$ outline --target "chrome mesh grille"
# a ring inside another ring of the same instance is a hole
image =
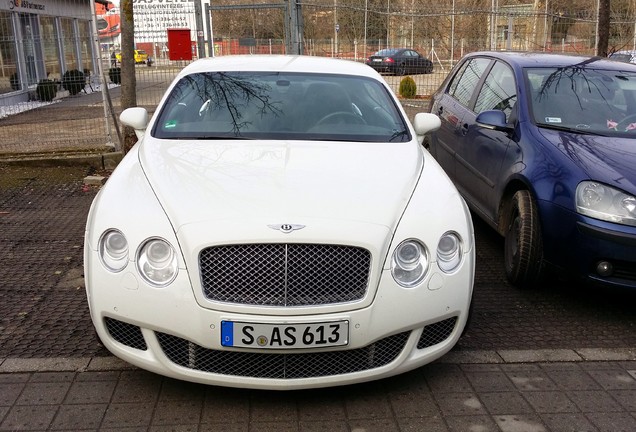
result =
[[[233,376],[279,379],[291,379],[330,376],[363,371],[383,366],[393,361],[402,352],[410,332],[404,332],[383,339],[365,347],[351,350],[310,353],[287,354],[271,353],[266,354],[249,352],[223,351],[208,349],[192,343],[178,337],[162,333],[156,334],[162,349],[167,357],[173,362],[183,367],[211,373]]]
[[[106,328],[113,339],[122,344],[140,350],[147,350],[147,347],[141,331],[140,327],[111,318],[107,317],[106,316],[105,321]]]
[[[366,294],[370,269],[371,255],[368,250],[356,247],[336,245],[306,244],[247,244],[217,246],[204,249],[200,254],[199,259],[202,283],[206,298],[216,301],[252,305],[291,307],[295,306],[322,305],[349,302],[362,299]]]
[[[442,342],[448,338],[452,334],[458,317],[452,317],[447,319],[425,326],[417,345],[418,349],[426,348]]]

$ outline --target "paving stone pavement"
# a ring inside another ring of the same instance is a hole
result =
[[[136,369],[112,357],[64,359],[4,359],[0,365],[0,431],[260,431],[283,432],[291,431],[378,432],[407,431],[478,431],[519,432],[574,431],[632,432],[636,430],[636,361],[544,361],[513,363],[505,362],[494,352],[476,352],[470,355],[451,356],[407,374],[375,382],[344,387],[290,392],[259,391],[216,387],[179,381]]]

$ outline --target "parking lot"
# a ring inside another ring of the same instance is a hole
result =
[[[79,357],[107,355],[93,334],[85,297],[82,275],[82,253],[85,218],[97,188],[84,186],[83,179],[87,173],[86,167],[35,168],[3,167],[1,172],[0,203],[0,285],[3,301],[0,305],[0,357]],[[636,347],[636,314],[633,307],[636,297],[631,293],[596,288],[554,278],[531,290],[520,290],[509,285],[505,279],[502,267],[502,239],[479,220],[475,220],[477,247],[477,267],[473,300],[473,316],[468,330],[455,349],[460,350],[627,348]]]

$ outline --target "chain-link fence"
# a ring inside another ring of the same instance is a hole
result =
[[[434,73],[415,76],[418,98],[425,98],[437,88],[452,66],[466,53],[483,49],[561,52],[594,54],[597,41],[597,0],[584,0],[574,7],[570,4],[564,8],[547,0],[536,0],[532,3],[508,5],[503,0],[471,1],[449,0],[445,4],[427,5],[411,0],[336,0],[324,2],[302,2],[303,29],[303,52],[308,55],[335,57],[361,61],[374,52],[387,47],[406,47],[414,49],[434,61]],[[115,122],[121,110],[119,101],[120,87],[107,73],[114,63],[110,52],[101,49],[92,56],[102,67],[89,63],[81,64],[85,73],[83,86],[77,94],[71,94],[61,87],[62,69],[58,70],[57,99],[46,103],[41,102],[33,82],[30,88],[31,104],[0,106],[0,154],[29,153],[38,150],[75,150],[100,149],[118,143]],[[274,54],[285,53],[280,11],[261,9],[229,12],[215,11],[209,15],[214,55],[247,54]],[[152,112],[172,79],[189,61],[171,61],[165,51],[165,44],[151,43],[154,61],[150,67],[144,64],[136,65],[137,103]],[[634,49],[635,3],[612,2],[610,37],[610,51]],[[59,43],[59,35],[41,32],[38,43],[48,47]],[[388,83],[397,90],[401,76],[384,76]],[[8,69],[2,76],[0,85],[12,86]],[[0,15],[0,27],[9,25],[4,15]],[[211,48],[206,42],[205,53],[211,55]],[[95,49],[90,45],[86,45],[86,50]]]

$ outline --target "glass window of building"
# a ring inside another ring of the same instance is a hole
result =
[[[93,69],[92,64],[92,48],[91,41],[90,22],[83,20],[78,21],[79,35],[80,46],[81,66],[80,70],[90,73]]]
[[[75,69],[79,69],[76,47],[76,39],[74,20],[70,18],[61,18],[62,34],[62,43],[64,54],[65,69],[68,70]]]
[[[43,16],[40,19],[42,39],[42,43],[44,54],[45,71],[49,79],[60,80],[61,78],[61,68],[57,33],[55,17]]]
[[[16,53],[16,44],[11,16],[9,12],[0,11],[0,95],[22,89],[22,84],[17,70]]]
[[[36,14],[19,13],[20,30],[26,76],[28,85],[36,85],[38,82],[38,68],[43,76],[44,73],[40,64],[38,66],[38,59],[41,59],[40,33]]]

